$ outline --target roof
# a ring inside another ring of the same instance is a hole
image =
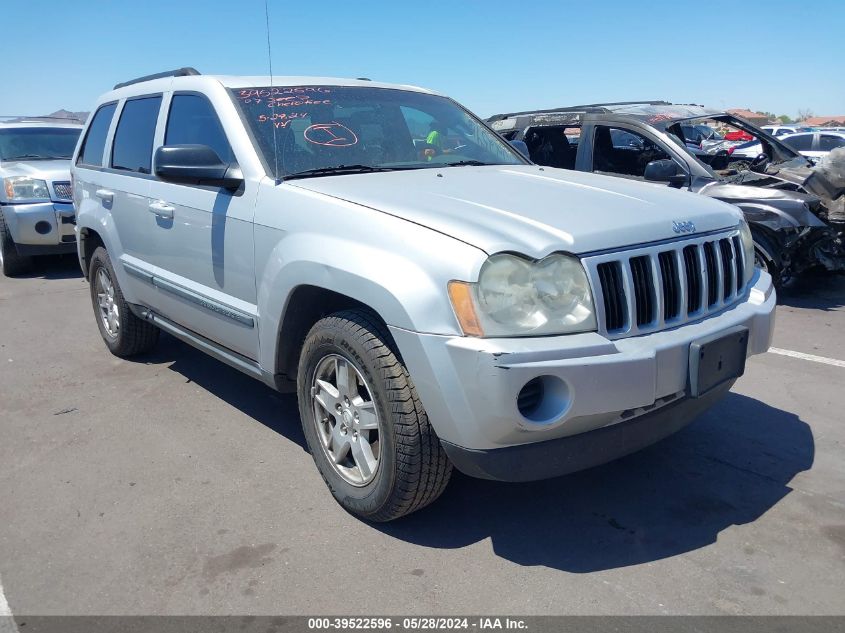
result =
[[[589,113],[626,115],[640,119],[652,124],[670,124],[675,121],[689,119],[703,119],[723,114],[723,111],[717,110],[694,104],[674,104],[664,101],[645,101],[641,102],[632,102],[596,104],[495,115],[487,120],[493,122],[525,116],[537,121],[545,121],[551,124],[570,119],[577,119],[580,114]]]
[[[146,76],[117,84],[110,93],[111,97],[134,94],[151,89],[150,85],[155,83],[155,89],[160,90],[164,86],[174,85],[199,87],[214,82],[230,89],[238,89],[260,87],[313,86],[340,86],[397,89],[436,94],[432,91],[415,86],[385,83],[363,79],[311,76],[261,76],[204,75],[191,68],[185,68]]]
[[[266,87],[271,85],[275,87],[321,85],[385,88],[408,90],[420,92],[433,93],[433,91],[416,86],[379,82],[363,79],[340,78],[336,77],[302,76],[238,76],[204,75],[220,82],[224,87],[231,88]]]
[[[827,135],[839,136],[840,137],[845,138],[845,131],[831,130],[818,130]],[[807,132],[803,132],[799,133],[791,133],[780,137],[780,140],[791,137],[806,134],[810,134]]]
[[[840,125],[845,125],[845,115],[840,115],[838,116],[819,116],[809,117],[800,123],[811,126]]]

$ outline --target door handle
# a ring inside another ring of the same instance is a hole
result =
[[[113,203],[114,193],[106,189],[97,189],[95,192],[96,197],[105,203]]]
[[[157,202],[153,202],[148,205],[148,210],[155,215],[164,219],[172,219],[174,216],[175,207],[164,202],[159,201]]]

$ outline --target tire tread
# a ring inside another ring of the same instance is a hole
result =
[[[306,357],[316,343],[312,334],[318,329],[330,329],[354,339],[366,351],[378,377],[383,381],[393,422],[393,432],[396,448],[396,479],[393,494],[379,509],[364,518],[372,521],[381,522],[392,520],[419,510],[437,499],[446,487],[451,476],[452,466],[429,420],[406,368],[393,348],[391,336],[381,322],[366,310],[352,309],[330,315],[317,323],[311,330],[302,349],[302,358]],[[323,475],[324,479],[331,489],[330,481]]]

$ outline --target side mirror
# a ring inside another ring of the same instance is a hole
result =
[[[203,145],[171,145],[159,147],[156,151],[154,158],[154,174],[165,181],[182,184],[216,186],[228,189],[237,189],[243,182],[243,175],[237,163],[224,163],[211,147]]]
[[[530,160],[530,156],[528,146],[524,141],[520,140],[510,140],[509,144],[522,154],[525,158]]]
[[[644,176],[645,180],[657,182],[667,182],[670,186],[677,187],[683,186],[687,181],[687,175],[681,172],[677,164],[672,159],[662,159],[649,162],[646,166],[644,172]]]

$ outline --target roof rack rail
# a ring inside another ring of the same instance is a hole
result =
[[[492,121],[499,120],[516,116],[538,114],[562,113],[583,111],[585,110],[600,111],[610,106],[637,105],[674,105],[670,102],[661,100],[638,100],[634,101],[615,102],[588,104],[549,109],[542,109],[526,111],[495,115],[488,120]]]
[[[60,121],[72,123],[85,123],[80,117],[68,117],[40,115],[0,115],[0,121],[6,120],[7,123],[30,123],[50,121]]]
[[[200,75],[201,73],[192,67],[183,67],[175,70],[161,72],[140,77],[124,82],[116,84],[113,89],[117,89],[131,85],[160,78],[189,76]]]

